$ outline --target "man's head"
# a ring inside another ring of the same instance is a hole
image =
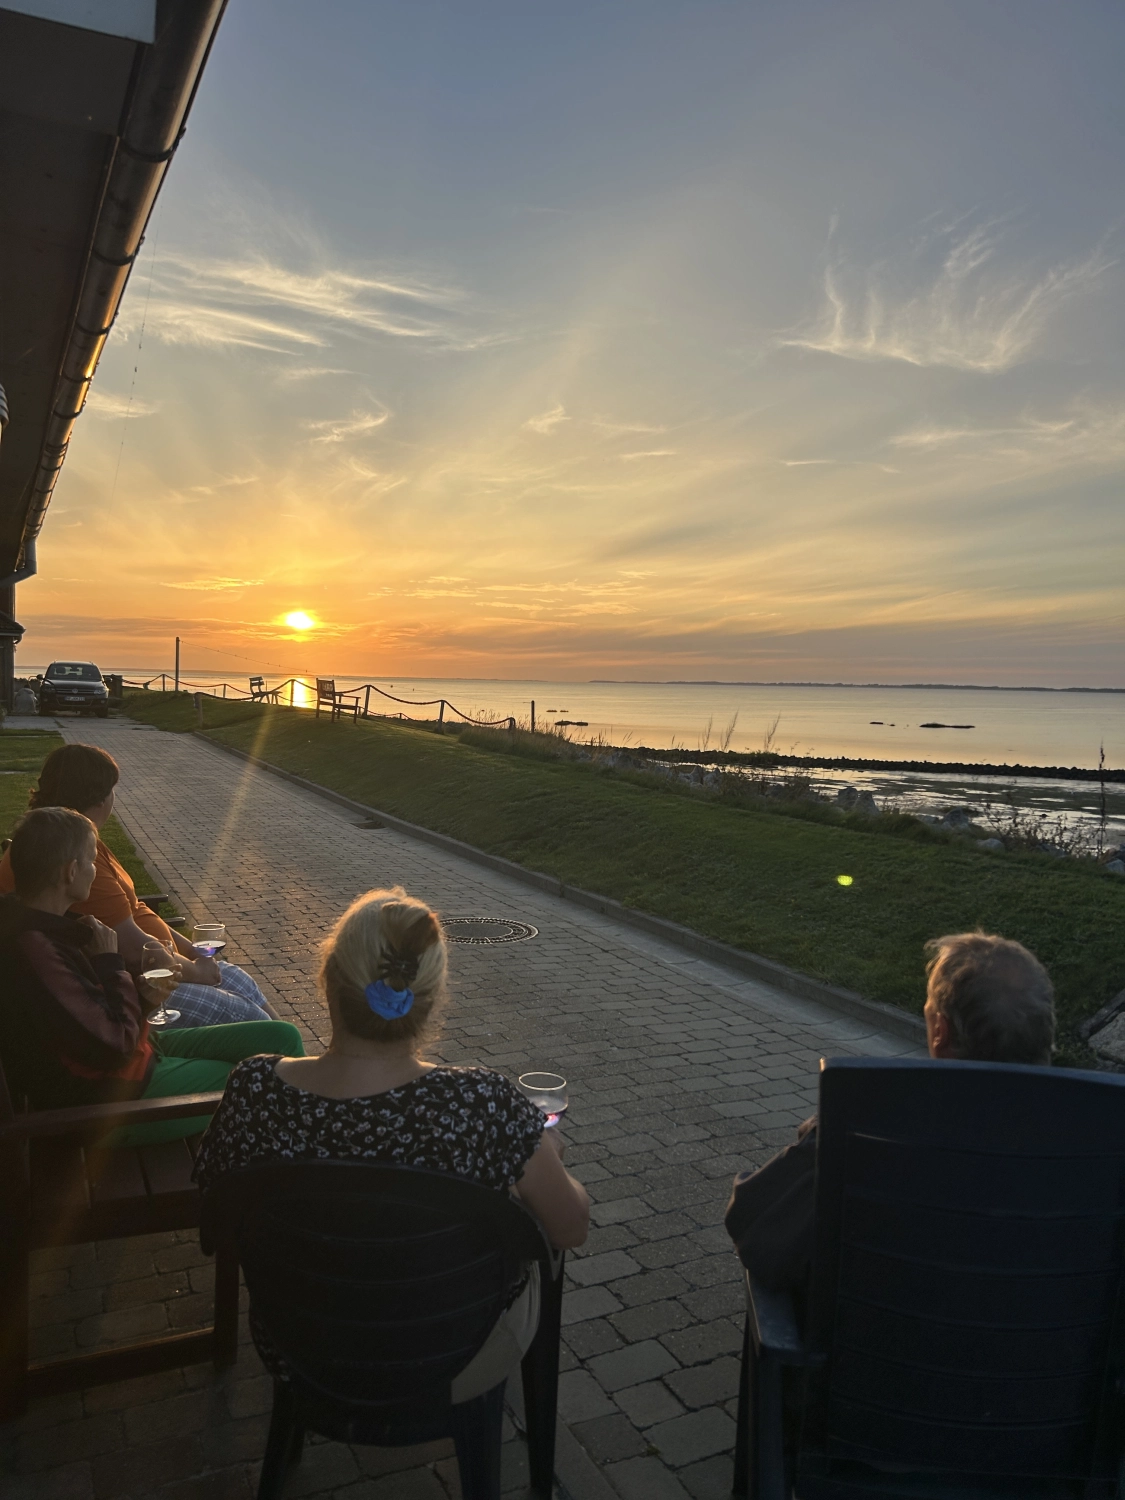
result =
[[[968,933],[938,938],[925,945],[930,955],[925,1013],[930,1054],[935,1057],[1008,1063],[1046,1064],[1050,1062],[1055,1033],[1053,984],[1035,956],[1017,942],[982,933]]]
[[[54,807],[69,808],[89,816],[100,827],[112,810],[114,789],[119,779],[119,770],[112,756],[97,747],[80,744],[68,744],[59,747],[49,754],[42,767],[37,788],[31,793],[30,806],[35,809]]]
[[[66,898],[66,906],[81,902],[87,898],[94,879],[97,831],[88,818],[70,808],[48,807],[31,811],[24,816],[13,833],[9,853],[16,894],[25,903],[35,902],[50,891]]]

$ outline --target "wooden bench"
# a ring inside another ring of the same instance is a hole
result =
[[[0,1421],[20,1415],[30,1398],[56,1394],[208,1360],[220,1367],[233,1364],[237,1354],[239,1269],[236,1257],[227,1249],[216,1256],[214,1327],[76,1356],[33,1363],[29,1356],[29,1271],[31,1251],[199,1227],[201,1196],[191,1177],[198,1136],[158,1145],[132,1148],[100,1145],[107,1131],[121,1125],[212,1115],[223,1095],[218,1092],[77,1108],[16,1113],[0,1068]]]
[[[138,898],[154,912],[159,915],[157,908],[164,903],[173,904],[170,896],[166,893],[138,893]],[[188,922],[185,915],[175,915],[161,918],[169,928],[181,929]]]
[[[266,688],[263,676],[256,676],[249,679],[251,701],[257,702],[267,702],[276,704],[279,700],[279,688]]]
[[[358,723],[361,707],[358,697],[354,697],[343,691],[337,691],[334,679],[324,679],[316,678],[317,699],[315,712],[318,718],[322,706],[327,709],[333,722],[344,714],[352,714],[354,724]]]

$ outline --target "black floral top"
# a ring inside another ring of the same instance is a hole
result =
[[[220,1175],[265,1159],[358,1158],[442,1172],[504,1191],[517,1181],[540,1141],[544,1127],[543,1115],[504,1075],[483,1067],[435,1067],[405,1085],[363,1098],[329,1099],[284,1082],[274,1071],[280,1055],[260,1055],[241,1062],[231,1071],[223,1098],[200,1145],[193,1175],[204,1189]]]

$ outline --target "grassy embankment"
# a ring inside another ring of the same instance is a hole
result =
[[[0,731],[0,837],[7,838],[18,819],[27,809],[29,792],[36,782],[39,768],[49,752],[65,741],[56,731],[20,731]],[[139,894],[156,891],[159,885],[150,875],[118,820],[111,816],[101,834],[104,841],[131,876]],[[174,906],[166,903],[159,909],[164,916],[176,914]]]
[[[1078,1062],[1084,1055],[1073,1028],[1125,985],[1125,953],[1120,940],[1125,884],[1090,867],[1033,855],[988,856],[962,844],[911,832],[908,820],[822,822],[769,809],[732,805],[705,792],[582,763],[496,752],[476,731],[460,739],[384,720],[331,724],[304,711],[206,699],[204,733],[352,798],[816,976],[918,1014],[924,997],[923,943],[932,936],[979,927],[1024,941],[1044,960],[1058,988],[1062,1057]],[[181,732],[195,727],[194,707],[188,696],[136,693],[127,698],[126,711],[142,721]],[[853,877],[850,887],[837,884],[840,873]]]

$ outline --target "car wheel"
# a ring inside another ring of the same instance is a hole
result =
[[[96,716],[103,719],[108,718],[109,712],[108,707],[104,708],[99,708],[95,710]]]

